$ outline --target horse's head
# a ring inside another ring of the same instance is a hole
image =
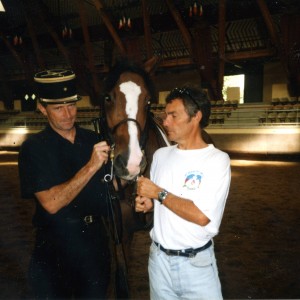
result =
[[[151,81],[146,71],[136,66],[129,63],[120,63],[112,69],[105,81],[105,91],[102,103],[102,118],[106,123],[101,130],[104,137],[109,143],[114,145],[114,171],[117,176],[126,180],[132,180],[138,175],[143,173],[147,163],[143,150],[147,137],[147,128],[151,97],[153,96],[153,89]]]

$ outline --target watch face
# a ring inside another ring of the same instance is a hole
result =
[[[158,201],[161,203],[164,201],[168,194],[169,193],[165,190],[164,190],[158,193]]]

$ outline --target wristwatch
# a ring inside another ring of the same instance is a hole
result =
[[[168,191],[167,191],[163,189],[163,190],[158,193],[158,198],[157,200],[161,203],[159,204],[163,204],[163,202],[166,198],[168,194]]]

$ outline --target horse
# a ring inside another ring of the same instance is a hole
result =
[[[115,233],[117,237],[116,242],[117,264],[122,274],[117,274],[124,279],[118,278],[115,283],[116,287],[117,298],[127,298],[129,293],[127,285],[127,267],[130,245],[135,231],[142,230],[150,230],[152,223],[152,214],[137,213],[134,208],[135,194],[135,179],[141,175],[149,177],[151,163],[154,152],[159,148],[170,144],[159,122],[151,111],[151,104],[155,98],[154,86],[148,71],[140,65],[124,60],[116,63],[105,78],[103,92],[100,103],[100,117],[93,120],[95,129],[101,140],[106,140],[111,147],[111,165],[104,180],[109,183],[109,197],[112,202]],[[117,188],[111,183],[114,177],[117,183]]]

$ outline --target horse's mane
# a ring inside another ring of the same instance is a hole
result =
[[[155,94],[155,90],[154,85],[149,75],[142,66],[132,61],[126,59],[122,59],[122,60],[117,61],[115,65],[111,68],[107,76],[104,80],[104,89],[103,89],[105,94],[109,93],[114,87],[119,79],[121,74],[127,72],[135,73],[136,74],[140,75],[143,79],[150,95],[152,101],[153,98],[154,100]]]

